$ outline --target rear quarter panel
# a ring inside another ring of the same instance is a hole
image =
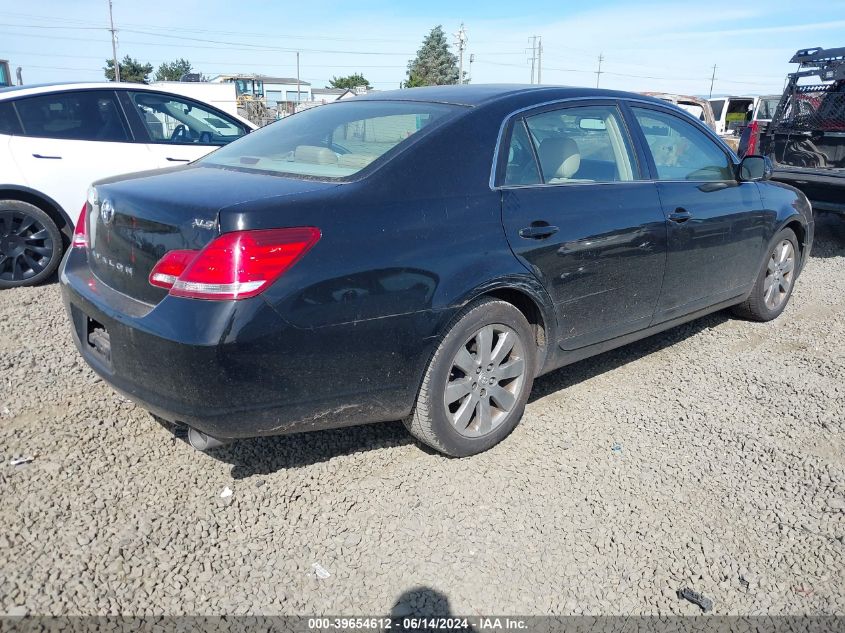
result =
[[[373,391],[387,388],[401,390],[404,409],[410,410],[422,372],[446,325],[462,306],[486,290],[504,286],[535,288],[539,285],[513,255],[502,228],[500,194],[489,187],[489,178],[501,117],[473,111],[435,131],[366,178],[325,191],[289,199],[271,199],[239,205],[220,211],[221,230],[311,225],[320,228],[323,237],[307,255],[262,296],[289,325],[303,331],[291,361],[315,368],[325,358],[356,390]]]
[[[813,228],[813,214],[811,206],[805,195],[797,189],[786,184],[770,180],[758,183],[764,209],[769,220],[767,243],[784,227],[791,223],[797,222],[802,228],[797,237],[801,243],[802,257],[802,265],[806,262],[812,246]]]

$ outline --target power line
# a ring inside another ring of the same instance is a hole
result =
[[[205,46],[192,44],[122,40],[124,44],[132,44],[146,46],[158,46],[200,49],[223,50],[239,50],[251,52],[289,52],[294,53],[298,50],[301,52],[352,55],[399,56],[408,58],[414,55],[410,53],[371,51],[359,51],[316,49],[300,49],[284,47],[261,46],[257,45],[244,48],[229,42],[216,42],[212,40],[195,40],[218,43],[226,46]],[[107,44],[108,40],[93,40],[89,38],[62,36],[27,34],[26,38],[44,38],[55,40],[84,41],[86,42],[99,41]],[[15,36],[19,36],[22,34],[0,30],[0,34]],[[155,37],[170,37],[161,35],[151,34]],[[130,32],[127,28],[121,31]],[[184,39],[174,36],[178,39]]]

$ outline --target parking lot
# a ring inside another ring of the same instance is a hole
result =
[[[699,608],[676,597],[676,590],[689,586],[713,600],[716,614],[844,614],[845,605],[845,223],[841,219],[821,217],[812,258],[783,317],[767,324],[743,322],[720,313],[537,379],[522,425],[504,442],[487,452],[468,459],[447,459],[413,442],[400,422],[292,436],[243,441],[203,455],[100,381],[74,351],[56,283],[0,292],[0,612],[56,614],[263,613],[399,614],[412,612],[604,614],[697,613]],[[18,455],[34,458],[28,465],[9,465]],[[331,576],[318,579],[313,564],[318,562]]]

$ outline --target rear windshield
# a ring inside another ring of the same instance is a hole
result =
[[[350,101],[315,107],[284,119],[252,133],[201,159],[200,163],[247,170],[324,179],[342,179],[354,175],[390,152],[407,143],[422,131],[460,108],[441,104],[410,102]]]

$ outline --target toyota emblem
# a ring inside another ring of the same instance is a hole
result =
[[[113,221],[115,213],[114,207],[109,199],[104,199],[101,205],[100,212],[100,216],[102,221],[104,225],[108,225]]]

